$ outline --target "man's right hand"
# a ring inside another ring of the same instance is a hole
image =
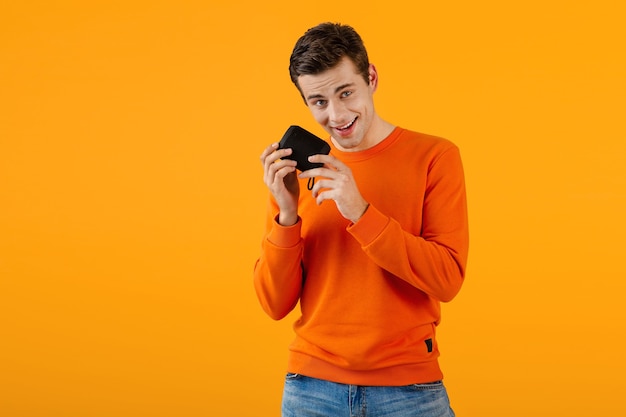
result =
[[[261,162],[264,167],[264,182],[269,189],[278,205],[279,209],[278,223],[287,227],[294,224],[298,221],[298,209],[299,185],[296,173],[296,162],[289,159],[284,159],[284,157],[291,154],[292,149],[278,149],[278,143],[274,143],[263,151],[260,157]]]

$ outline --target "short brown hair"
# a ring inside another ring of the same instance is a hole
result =
[[[298,77],[302,75],[315,75],[334,67],[345,57],[350,58],[355,65],[357,70],[369,85],[369,62],[367,52],[363,42],[358,33],[350,26],[337,23],[323,23],[307,30],[303,36],[299,38],[295,45],[290,58],[289,70],[292,81],[299,90]]]

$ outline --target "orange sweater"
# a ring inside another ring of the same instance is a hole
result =
[[[283,227],[275,221],[278,210],[271,197],[267,221],[267,231],[254,271],[254,284],[261,306],[275,320],[283,318],[300,302],[301,316],[294,325],[295,339],[291,345],[287,371],[336,382],[359,385],[405,385],[439,380],[443,377],[438,362],[439,352],[434,331],[440,320],[440,302],[450,301],[459,291],[464,278],[468,247],[468,224],[463,170],[458,148],[448,140],[409,131],[398,127],[384,140],[373,148],[359,152],[342,152],[333,147],[331,153],[350,167],[361,193],[370,205],[361,219],[353,224],[341,216],[331,200],[318,207],[303,181],[300,185],[299,220],[294,226]]]

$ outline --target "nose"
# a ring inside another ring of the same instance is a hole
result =
[[[329,120],[332,126],[341,126],[347,122],[349,118],[347,110],[344,103],[339,100],[331,100],[328,105],[328,112]]]

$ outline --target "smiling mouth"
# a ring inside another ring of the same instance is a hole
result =
[[[349,129],[354,124],[358,117],[357,115],[352,121],[345,125],[340,127],[335,127],[335,129],[342,131]]]

